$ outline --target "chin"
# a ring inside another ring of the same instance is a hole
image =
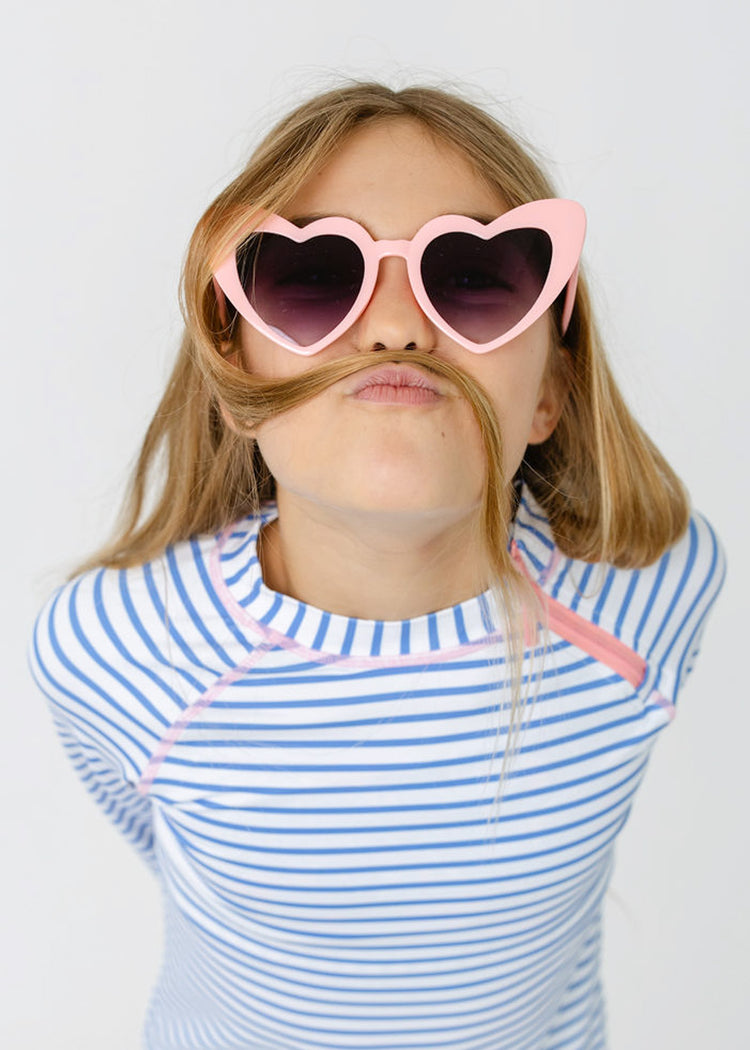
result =
[[[463,497],[454,489],[449,492],[421,491],[412,479],[412,484],[405,487],[372,485],[352,499],[345,500],[352,512],[370,516],[413,521],[420,518],[427,522],[443,519],[448,522],[456,522],[472,514],[480,504],[482,494],[468,493]]]

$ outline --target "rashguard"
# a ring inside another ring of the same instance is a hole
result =
[[[487,594],[409,621],[365,621],[326,613],[266,587],[255,550],[259,529],[276,514],[271,506],[220,533],[176,545],[145,566],[90,571],[57,591],[37,620],[32,649],[32,671],[49,701],[61,738],[86,786],[162,881],[167,938],[162,969],[147,1012],[143,1040],[145,1050],[499,1050],[598,1050],[606,1045],[600,958],[602,908],[617,836],[626,821],[654,741],[669,720],[724,573],[722,552],[706,520],[695,514],[681,541],[648,569],[624,570],[572,560],[558,551],[543,511],[524,488],[513,528],[513,557],[543,599],[548,629],[529,641],[524,664],[526,700],[523,730],[497,790],[509,725],[503,640]]]

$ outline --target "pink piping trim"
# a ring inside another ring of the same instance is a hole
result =
[[[511,553],[518,568],[529,581],[540,599],[546,612],[549,627],[559,635],[613,670],[636,689],[641,685],[646,673],[646,661],[637,653],[613,635],[582,617],[543,592],[529,574],[514,540],[511,546]]]
[[[172,724],[160,741],[138,782],[137,789],[141,795],[146,795],[152,785],[165,758],[184,730],[213,700],[257,662],[269,651],[270,646],[262,645],[256,649],[241,663],[220,677],[198,700],[188,707],[179,719]]]

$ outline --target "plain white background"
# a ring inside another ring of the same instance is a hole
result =
[[[606,968],[612,1050],[731,1050],[745,1045],[749,931],[746,746],[750,721],[741,664],[746,639],[748,386],[747,309],[747,15],[734,0],[701,5],[665,0],[503,0],[418,4],[389,0],[363,6],[326,0],[300,4],[222,0],[44,1],[3,9],[2,130],[7,163],[2,194],[2,412],[4,589],[1,633],[6,685],[3,712],[2,1004],[0,1043],[15,1050],[134,1050],[160,954],[160,904],[155,881],[83,792],[55,739],[48,714],[26,670],[25,653],[34,613],[68,568],[101,541],[111,523],[130,465],[167,374],[181,330],[175,290],[185,245],[196,220],[266,128],[293,103],[347,75],[402,84],[416,80],[463,85],[542,148],[561,193],[583,201],[590,217],[586,255],[614,367],[635,412],[676,467],[724,540],[731,570],[675,721],[660,740],[625,834],[607,907]]]

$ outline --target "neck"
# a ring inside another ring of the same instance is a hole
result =
[[[264,580],[268,587],[328,612],[352,618],[378,620],[406,620],[458,604],[482,592],[487,585],[479,552],[477,514],[455,520],[437,514],[430,520],[421,515],[394,519],[386,515],[347,514],[280,498],[278,518],[262,530],[259,551]]]

